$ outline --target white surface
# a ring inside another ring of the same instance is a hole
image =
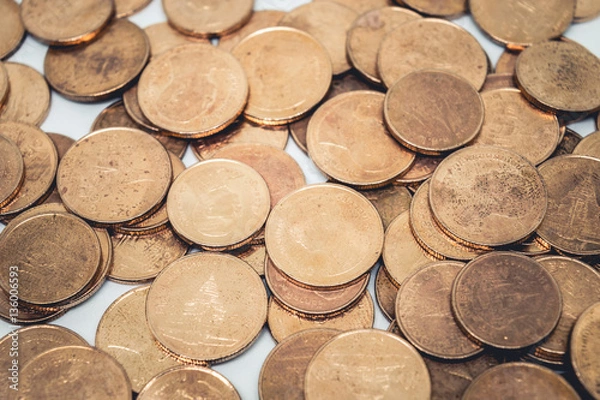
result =
[[[275,344],[268,331],[265,327],[257,340],[246,352],[230,361],[212,367],[227,377],[238,390],[243,399],[258,399],[257,383],[262,363]],[[88,133],[93,121],[100,112],[115,100],[92,104],[80,104],[67,100],[56,93],[52,91],[52,106],[48,117],[41,127],[44,131],[65,134],[77,140]],[[97,294],[81,305],[71,310],[66,315],[51,323],[70,328],[85,338],[90,344],[94,343],[96,327],[107,307],[119,296],[134,287],[110,282],[106,282]],[[584,45],[597,56],[600,56],[600,18],[589,22],[574,25],[566,32],[566,36]],[[43,73],[43,62],[47,47],[28,36],[20,49],[8,60],[27,64]],[[464,16],[453,21],[470,32],[481,42],[494,66],[503,49],[482,35],[470,16]],[[297,146],[290,137],[286,150],[299,162],[309,183],[323,182],[325,179],[315,166]],[[149,25],[166,20],[160,0],[153,0],[149,6],[137,14],[130,17],[131,21],[143,28]],[[303,0],[256,0],[255,10],[276,9],[288,11],[309,1]],[[587,135],[596,129],[592,118],[569,126],[582,135]],[[376,306],[375,328],[385,329],[390,325]],[[0,337],[16,328],[0,320]],[[183,160],[188,167],[197,161],[189,149]],[[374,299],[374,273],[368,287]]]

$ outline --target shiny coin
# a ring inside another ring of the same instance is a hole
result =
[[[398,291],[398,288],[385,269],[385,266],[381,265],[378,269],[375,282],[375,293],[377,302],[384,315],[391,321],[395,320],[395,304]]]
[[[162,23],[157,23],[144,28],[144,31],[148,37],[150,44],[150,49],[151,57],[156,57],[176,47],[181,45],[202,42],[208,42],[208,39],[203,39],[191,37],[181,33],[174,29],[166,22],[160,22]]]
[[[579,380],[594,399],[600,399],[600,361],[597,355],[600,350],[600,336],[598,335],[600,322],[600,302],[591,306],[581,314],[576,323],[571,334],[570,345],[571,362],[576,375]]]
[[[516,88],[516,84],[514,81],[514,75],[505,73],[494,73],[487,76],[484,84],[480,91],[481,93],[486,92],[491,90],[502,89]]]
[[[403,0],[402,3],[407,6],[419,12],[419,13],[442,18],[454,18],[459,16],[467,11],[467,5],[465,0],[455,0],[440,2],[433,0]]]
[[[600,159],[600,131],[597,131],[585,137],[574,149],[572,154],[588,156]]]
[[[3,11],[0,15],[0,59],[6,58],[16,50],[21,43],[25,33],[24,27],[20,17],[20,5],[13,0],[0,0],[0,7]]]
[[[252,15],[245,25],[239,29],[229,34],[219,38],[218,47],[226,51],[230,51],[243,39],[249,35],[259,30],[266,28],[277,26],[279,22],[285,14],[285,12],[274,10],[262,10],[253,12]]]
[[[38,126],[42,124],[48,115],[50,104],[50,90],[43,76],[33,68],[23,64],[9,62],[4,64],[6,68],[10,85],[10,92],[4,108],[0,109],[0,122],[12,121],[32,124]]]
[[[24,177],[24,161],[18,146],[10,139],[0,134],[0,208],[11,201],[17,194],[23,183]]]
[[[368,199],[374,205],[382,219],[384,230],[388,227],[392,220],[394,219],[403,212],[409,209],[412,199],[412,195],[405,187],[396,185],[390,185],[386,187],[372,190],[361,191],[360,193]]]
[[[152,0],[114,0],[115,6],[115,18],[121,18],[126,17],[136,13],[140,11],[148,5]]]
[[[395,179],[394,184],[399,185],[409,185],[418,183],[430,178],[433,173],[439,164],[446,156],[428,156],[421,154],[416,154],[415,160],[409,169],[406,171],[399,177]]]

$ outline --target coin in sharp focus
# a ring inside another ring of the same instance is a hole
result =
[[[173,183],[168,195],[167,204],[168,215],[173,228],[181,237],[206,249],[233,249],[248,243],[264,224],[270,209],[269,191],[266,183],[259,173],[250,167],[237,161],[221,159],[214,159],[201,162],[185,170]]]
[[[293,28],[283,27],[274,27],[258,31],[245,38],[232,50],[232,54],[240,60],[246,72],[250,89],[250,94],[244,114],[249,120],[265,125],[283,125],[301,118],[313,108],[327,94],[332,78],[332,67],[330,58],[325,48],[309,34]]]
[[[392,321],[395,320],[395,303],[398,291],[398,288],[386,271],[383,265],[378,268],[375,283],[375,293],[377,302],[381,310],[388,320]]]
[[[544,399],[553,400],[576,400],[581,399],[577,393],[562,376],[547,368],[529,363],[519,362],[512,362],[499,365],[485,371],[472,382],[464,393],[462,399],[467,400],[472,400],[484,398],[494,400],[513,398]]]
[[[331,287],[343,285],[356,279],[369,270],[376,262],[381,252],[384,232],[380,218],[376,209],[366,198],[350,188],[335,184],[317,184],[302,188],[287,196],[274,207],[266,224],[265,241],[268,253],[276,267],[292,279],[302,284],[317,287]]]
[[[384,231],[388,227],[392,220],[405,211],[409,209],[413,197],[406,187],[395,185],[389,185],[389,186],[377,189],[363,191],[359,192],[368,199],[376,208],[382,220]]]
[[[556,281],[548,271],[536,261],[528,257],[510,252],[493,252],[481,256],[470,262],[459,273],[454,282],[452,293],[452,308],[457,322],[468,335],[475,340],[496,348],[517,350],[538,343],[549,335],[556,326],[561,315],[562,301],[560,290]]]
[[[304,316],[293,312],[282,306],[276,298],[272,296],[269,301],[268,314],[268,326],[271,334],[275,341],[280,342],[297,333],[305,330],[317,328],[323,328],[334,329],[342,331],[371,328],[374,322],[374,305],[370,293],[366,290],[360,299],[342,312],[320,318]]]
[[[469,5],[472,16],[477,25],[494,40],[503,44],[509,49],[518,50],[536,43],[559,37],[572,23],[576,0],[552,0],[543,4],[530,0],[524,2],[520,0],[510,0],[499,3],[493,0],[471,0]]]
[[[514,81],[514,75],[506,73],[493,73],[488,75],[484,84],[480,91],[480,93],[486,92],[491,90],[500,89],[516,88],[516,85]]]
[[[229,253],[235,256],[249,264],[255,271],[255,272],[261,276],[264,276],[265,272],[265,266],[267,254],[266,253],[266,249],[264,244],[252,244],[247,247],[243,247],[232,251]]]
[[[588,156],[600,159],[600,131],[596,131],[583,138],[581,142],[576,146],[572,153],[572,154],[577,155],[581,155]]]
[[[279,22],[285,14],[285,12],[277,10],[263,10],[259,11],[255,11],[245,25],[239,29],[229,34],[219,38],[218,47],[226,51],[230,51],[245,37],[261,29],[277,26]]]
[[[208,39],[192,37],[183,34],[173,28],[166,22],[160,22],[144,28],[144,31],[148,37],[150,44],[150,49],[151,57],[156,57],[171,49],[181,45],[193,43],[208,43]]]
[[[118,19],[113,21],[97,39],[89,43],[70,48],[51,47],[46,54],[44,65],[45,76],[52,87],[58,92],[70,100],[82,102],[91,102],[104,100],[123,88],[138,76],[142,71],[147,62],[150,52],[149,41],[142,29],[126,19]]]
[[[127,17],[140,11],[146,7],[152,0],[114,0],[115,6],[115,17],[120,18]]]
[[[46,118],[48,114],[50,106],[50,90],[46,81],[42,75],[34,69],[26,65],[18,63],[9,62],[4,64],[7,72],[10,85],[10,92],[4,108],[0,109],[0,122],[12,121],[32,124],[39,126]]]
[[[446,156],[429,156],[421,154],[416,154],[415,160],[409,169],[400,176],[394,180],[394,185],[402,185],[407,186],[421,182],[431,177],[431,176],[439,164]]]
[[[516,68],[516,83],[526,97],[538,107],[554,112],[558,111],[579,113],[584,112],[591,112],[600,108],[600,76],[596,73],[600,68],[600,60],[592,53],[583,46],[573,41],[551,41],[533,45],[522,52],[517,61]]]
[[[439,2],[435,0],[401,0],[402,4],[423,14],[441,18],[448,18],[450,19],[455,18],[467,12],[467,1],[463,0],[454,0],[442,2]]]
[[[0,7],[3,11],[0,16],[0,59],[6,58],[16,50],[22,42],[25,32],[23,24],[20,17],[20,5],[13,0],[0,0]]]
[[[403,339],[388,332],[372,329],[366,329],[341,334],[332,339],[319,349],[312,359],[307,369],[305,380],[305,395],[307,400],[356,397],[373,398],[383,398],[429,399],[431,392],[431,383],[425,362],[415,349]]]
[[[129,117],[137,124],[141,126],[147,130],[152,131],[159,132],[161,129],[148,120],[142,111],[139,104],[138,93],[138,85],[136,84],[130,88],[123,93],[123,104]]]
[[[570,155],[559,157],[553,158],[540,165],[539,171],[545,183],[548,194],[548,209],[542,222],[536,232],[545,242],[562,251],[577,255],[600,255],[600,233],[597,228],[600,222],[600,204],[599,200],[600,176],[600,160],[591,157]]]
[[[0,112],[7,101],[10,90],[10,85],[8,73],[4,63],[0,62]]]
[[[151,331],[158,342],[169,352],[177,358],[188,362],[203,361],[217,362],[227,360],[242,352],[253,343],[265,323],[267,314],[267,293],[260,277],[248,264],[232,256],[220,253],[201,252],[181,258],[162,271],[151,285],[146,302],[146,317]],[[176,314],[172,310],[179,310]]]
[[[4,136],[0,132],[0,208],[12,201],[22,186],[24,179],[24,164],[23,157],[19,148],[12,140]]]
[[[390,5],[391,1],[387,0],[313,0],[317,2],[322,1],[333,1],[340,4],[352,9],[358,13],[358,14],[362,14],[374,9],[385,7]]]
[[[456,149],[465,145],[474,139],[481,128],[484,118],[484,104],[477,90],[465,79],[452,73],[435,70],[422,70],[405,75],[394,83],[385,95],[385,103],[383,109],[386,124],[394,138],[407,147],[419,153],[436,155]]]
[[[579,380],[594,399],[600,399],[600,360],[597,355],[600,351],[600,316],[600,301],[585,310],[578,318],[571,334],[570,347],[571,362],[576,375]]]
[[[391,87],[397,80],[410,73],[420,69],[437,69],[453,73],[464,78],[477,90],[481,88],[486,78],[488,65],[486,53],[476,39],[464,29],[448,21],[437,19],[418,19],[401,25],[393,31],[387,34],[381,43],[378,54],[377,64],[379,73],[386,87]]]

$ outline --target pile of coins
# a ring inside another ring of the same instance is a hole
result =
[[[22,63],[0,62],[0,220],[8,224],[0,234],[0,317],[13,324],[28,325],[0,339],[1,368],[9,371],[15,341],[20,349],[17,392],[1,384],[2,398],[38,398],[51,391],[54,397],[131,398],[241,398],[232,384],[209,366],[238,357],[254,343],[266,323],[276,344],[262,366],[257,388],[260,399],[409,397],[417,399],[480,398],[600,398],[600,231],[600,131],[583,138],[565,126],[600,110],[600,60],[583,46],[560,36],[573,23],[600,15],[600,4],[560,0],[542,6],[515,1],[470,0],[468,10],[483,32],[506,47],[494,73],[483,48],[469,32],[448,20],[468,12],[464,1],[406,0],[395,6],[386,0],[312,1],[287,13],[271,10],[253,12],[254,1],[193,2],[162,0],[168,21],[142,29],[125,18],[150,2],[84,0],[56,10],[51,2],[0,0],[0,58],[16,52],[25,32],[49,46],[44,62],[44,76]],[[114,301],[99,320],[94,347],[66,328],[39,324],[53,320],[94,295],[106,279],[137,286]],[[84,102],[117,99],[96,117],[90,131],[77,141],[39,129],[50,108],[50,87],[68,100]],[[330,182],[308,185],[299,164],[284,151],[289,134]],[[376,265],[375,301],[391,323],[387,332],[374,329],[375,304],[366,286]],[[181,160],[189,144],[199,162],[187,168]]]

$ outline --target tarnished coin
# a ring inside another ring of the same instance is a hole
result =
[[[278,24],[285,14],[285,12],[276,10],[262,10],[253,12],[252,15],[245,25],[239,29],[229,34],[219,38],[218,47],[226,51],[230,51],[243,39],[247,36],[261,29],[277,26]]]
[[[189,1],[177,0],[162,0],[162,5],[165,13],[170,24],[176,29],[187,35],[198,37],[202,37],[221,36],[236,30],[246,23],[251,16],[254,3],[254,0],[222,0],[216,2],[212,0]]]
[[[0,62],[0,111],[3,108],[8,98],[10,90],[10,85],[8,73],[4,63]]]
[[[538,107],[554,112],[561,111],[578,113],[596,111],[600,106],[600,76],[596,73],[600,68],[600,59],[583,46],[573,41],[550,41],[533,45],[522,52],[517,61],[515,78],[517,84],[525,96]],[[571,3],[567,1],[563,4]],[[544,9],[548,9],[545,4]]]
[[[261,30],[245,38],[232,50],[232,54],[239,59],[245,70],[250,88],[250,95],[243,115],[255,122],[268,125],[280,125],[289,123],[301,118],[323,98],[327,92],[332,78],[332,68],[330,58],[323,45],[307,33],[289,27],[275,27]]]
[[[405,146],[419,153],[435,155],[459,148],[472,141],[479,132],[484,119],[484,105],[478,92],[469,82],[461,77],[448,72],[433,70],[422,70],[405,75],[393,84],[386,94],[383,109],[386,124],[395,138]]]
[[[70,100],[85,102],[104,100],[127,85],[141,73],[149,57],[150,51],[148,39],[141,28],[126,19],[118,19],[111,23],[97,40],[72,48],[65,48],[51,47],[46,54],[44,62],[44,71],[49,84],[58,92]]]
[[[249,264],[260,276],[264,276],[265,272],[265,267],[267,255],[266,253],[266,249],[264,244],[256,244],[240,248],[232,251],[229,253],[239,258]]]
[[[399,328],[396,320],[392,320],[392,321],[389,326],[388,325],[387,331],[402,338],[404,338],[402,333]]]
[[[151,285],[146,302],[146,317],[151,331],[156,339],[166,350],[179,359],[192,362],[203,361],[219,362],[231,358],[245,350],[256,338],[265,323],[267,314],[267,294],[261,279],[248,264],[232,256],[220,253],[201,252],[181,258],[162,271]]]
[[[481,93],[493,90],[499,89],[503,89],[516,88],[516,84],[514,81],[514,75],[506,73],[493,73],[488,75],[484,84],[480,91]]]
[[[552,0],[543,4],[532,0],[511,0],[500,2],[492,0],[470,0],[469,4],[470,12],[477,25],[493,39],[505,45],[510,49],[521,49],[535,43],[541,42],[558,37],[568,28],[573,19],[576,0]]]
[[[48,115],[50,104],[50,90],[46,81],[42,75],[34,69],[26,65],[12,62],[4,63],[7,72],[10,85],[10,92],[4,108],[0,108],[0,122],[12,121],[32,124],[38,126],[42,124]]]
[[[139,104],[138,95],[138,88],[137,83],[123,93],[123,104],[129,117],[137,124],[150,131],[159,132],[161,129],[148,120],[142,111]]]
[[[160,22],[144,28],[144,31],[148,37],[150,44],[150,53],[151,57],[156,57],[171,49],[181,45],[202,42],[207,43],[208,39],[195,38],[181,33],[173,28],[166,22]]]
[[[593,0],[576,0],[574,19],[574,22],[583,22],[591,20],[598,16],[600,13],[600,2]]]
[[[148,5],[152,0],[114,0],[115,6],[115,18],[121,18],[126,17],[136,13],[140,11]]]
[[[379,73],[384,84],[389,88],[399,79],[412,72],[422,69],[437,69],[453,73],[466,79],[476,90],[480,89],[484,82],[487,74],[488,61],[485,52],[477,40],[469,33],[459,26],[447,21],[436,19],[420,19],[407,22],[386,35],[379,48],[377,64]]]
[[[467,0],[453,0],[441,2],[434,0],[402,0],[402,4],[411,8],[419,12],[419,13],[442,18],[454,18],[459,16],[467,11]]]
[[[525,256],[509,252],[493,252],[478,257],[461,270],[454,281],[452,292],[452,308],[457,322],[470,337],[479,342],[501,349],[520,349],[537,343],[548,336],[556,326],[561,315],[562,301],[559,287],[550,273],[536,261]]]
[[[597,356],[600,351],[600,312],[600,301],[591,306],[582,313],[577,320],[571,334],[570,345],[570,355],[573,368],[578,379],[594,399],[600,399],[600,360]]]
[[[358,14],[362,14],[366,12],[377,8],[381,8],[390,5],[391,1],[387,0],[313,0],[317,2],[322,1],[333,1],[340,4],[352,9],[358,13]]]
[[[66,207],[77,215],[101,225],[120,225],[142,219],[151,213],[160,205],[168,190],[172,177],[172,168],[168,153],[158,141],[142,131],[128,128],[107,128],[92,133],[79,140],[67,153],[62,160],[57,175],[57,188]]]
[[[368,199],[376,208],[382,220],[384,231],[394,219],[403,212],[409,209],[412,199],[412,195],[405,187],[396,185],[390,185],[386,187],[372,190],[361,191],[360,193]]]
[[[544,180],[548,194],[548,209],[542,222],[536,232],[545,242],[562,251],[578,255],[600,255],[600,232],[598,228],[600,220],[600,204],[598,200],[598,189],[600,185],[600,160],[590,157],[566,155],[559,157],[553,158],[540,165],[539,172]]]
[[[0,59],[6,58],[14,52],[18,48],[21,43],[25,33],[24,27],[20,17],[20,5],[13,0],[0,0],[0,7],[3,11],[0,15]]]
[[[395,185],[409,185],[418,183],[430,178],[433,173],[439,164],[446,156],[429,156],[421,154],[416,154],[415,160],[409,169],[403,173],[400,177],[396,178],[394,182]]]
[[[385,271],[385,266],[381,265],[378,269],[375,282],[375,294],[378,305],[385,316],[391,321],[395,321],[395,304],[398,291],[398,288],[391,278],[389,277],[389,273]]]
[[[571,154],[579,142],[583,139],[581,135],[569,128],[562,127],[561,129],[562,137],[555,151],[550,158],[557,157],[561,155]]]
[[[583,138],[581,142],[574,148],[572,154],[577,155],[581,155],[588,156],[600,159],[600,131],[596,131]]]
[[[214,159],[201,162],[185,170],[173,183],[167,199],[167,210],[170,221],[175,231],[184,239],[208,249],[233,249],[248,243],[264,224],[270,209],[269,189],[260,174],[250,167],[237,161],[221,159]]]
[[[358,278],[370,269],[378,259],[382,249],[384,232],[380,218],[374,206],[365,198],[357,192],[344,186],[333,184],[316,184],[297,190],[278,203],[271,213],[266,225],[265,240],[268,253],[276,267],[292,279],[305,285],[319,287],[331,287],[346,284]]]
[[[24,181],[24,162],[21,152],[15,143],[0,132],[0,208],[8,203],[16,196]]]
[[[234,122],[244,108],[248,97],[248,82],[242,66],[232,55],[209,44],[190,44],[172,49],[153,59],[142,73],[138,86],[138,99],[142,112],[153,124],[170,132],[168,134],[188,138],[196,138],[214,134]]]
[[[307,369],[305,381],[305,395],[307,400],[321,399],[362,397],[367,398],[391,398],[430,399],[431,383],[425,362],[415,349],[404,340],[388,332],[372,329],[343,333],[332,339],[317,351]]]
[[[512,51],[509,49],[505,49],[499,58],[496,64],[494,72],[497,74],[509,74],[514,77],[515,72],[516,62],[521,52],[516,51]]]

